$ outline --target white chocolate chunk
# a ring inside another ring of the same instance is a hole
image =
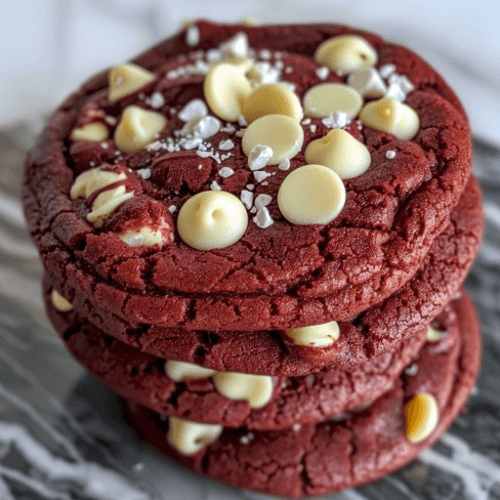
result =
[[[278,164],[284,160],[293,158],[300,150],[302,146],[304,138],[304,133],[302,128],[298,122],[291,118],[283,115],[276,114],[274,115],[267,115],[260,118],[251,123],[245,131],[242,142],[243,150],[246,156],[249,156],[253,148],[259,145],[271,147],[273,154],[266,164],[271,165]]]
[[[431,327],[429,327],[427,333],[427,340],[430,342],[436,342],[440,340],[446,336],[447,332],[445,331],[440,331]]]
[[[185,122],[189,122],[193,119],[206,116],[208,114],[208,110],[205,103],[202,99],[193,99],[184,106],[181,111],[177,115],[179,119]]]
[[[134,64],[123,64],[112,68],[108,74],[109,88],[108,100],[112,103],[141,89],[155,79],[155,75],[152,73]]]
[[[73,305],[58,292],[56,291],[58,290],[53,289],[51,293],[51,301],[55,309],[56,309],[61,312],[67,312],[73,309]]]
[[[406,431],[409,442],[419,442],[427,438],[433,432],[437,425],[439,420],[439,409],[435,397],[428,393],[421,393],[414,397],[405,407],[406,425]]]
[[[341,129],[333,129],[325,136],[309,143],[305,151],[305,160],[310,164],[316,164],[323,165],[333,170],[339,175],[341,179],[348,179],[360,176],[368,169],[371,163],[371,156],[365,145],[356,139],[349,133]]]
[[[325,347],[334,343],[334,341],[338,339],[340,335],[340,330],[337,322],[333,321],[328,323],[293,329],[285,329],[287,335],[295,341],[295,344],[299,345],[319,347]]]
[[[97,122],[93,122],[95,123],[90,123],[80,128],[73,130],[71,134],[71,140],[77,140],[99,142],[107,140],[109,135],[108,128],[103,123]]]
[[[333,170],[321,165],[305,165],[291,172],[284,180],[278,192],[278,205],[284,217],[293,224],[301,225],[312,224],[326,224],[334,219],[341,211],[345,203],[346,194],[342,180]]]
[[[349,86],[350,86],[359,92],[363,97],[374,98],[380,98],[384,96],[387,90],[386,86],[377,70],[373,68],[357,70],[350,74],[347,81]]]
[[[225,191],[204,191],[192,196],[180,209],[177,221],[177,228],[180,236],[187,245],[199,250],[208,250],[227,247],[239,241],[245,232],[248,224],[248,216],[244,204],[235,196]]]
[[[244,400],[248,402],[251,407],[255,409],[263,407],[270,401],[273,390],[272,378],[268,376],[253,375],[240,373],[228,372],[217,372],[213,378],[215,386],[219,393],[230,399],[237,400]]]
[[[191,455],[195,454],[203,448],[216,441],[222,432],[223,428],[221,425],[203,424],[171,416],[169,419],[169,429],[167,435],[167,442],[180,453],[184,455]]]
[[[342,35],[324,41],[317,49],[315,53],[315,61],[326,66],[332,70],[343,73],[350,73],[355,70],[368,68],[373,66],[377,63],[378,57],[376,52],[372,46],[362,37],[351,35]]]
[[[71,188],[70,193],[71,198],[74,199],[81,196],[87,199],[95,192],[126,178],[125,173],[117,174],[113,172],[101,170],[100,168],[94,168],[79,175],[75,180]],[[135,195],[131,192],[127,192],[125,186],[118,186],[118,187],[102,191],[95,199],[92,204],[92,210],[87,216],[87,220],[95,225],[95,227],[101,227],[105,218],[116,208],[122,203]]]
[[[360,119],[363,124],[378,130],[394,134],[399,140],[411,140],[417,133],[420,126],[420,122],[418,114],[409,106],[392,97],[385,97],[379,100],[371,102],[364,106],[360,114]]]
[[[307,91],[304,97],[304,107],[305,113],[309,116],[321,118],[330,116],[338,112],[346,113],[351,119],[355,117],[363,105],[363,100],[360,94],[354,89],[343,84],[325,83],[314,86]]]
[[[114,140],[117,147],[126,153],[133,153],[142,150],[149,144],[155,140],[157,134],[163,130],[167,122],[164,116],[156,112],[145,110],[137,106],[128,106],[123,112],[122,116],[114,134]]]
[[[198,379],[207,378],[212,376],[217,372],[214,370],[202,367],[192,363],[190,363],[172,360],[167,360],[165,364],[165,372],[169,378],[177,382],[180,382],[191,379]]]
[[[247,68],[243,65],[236,65],[228,63],[220,63],[210,68],[204,82],[204,92],[205,98],[212,112],[219,117],[227,121],[237,121],[242,112],[243,103],[250,94],[252,90],[250,83],[245,74]]]
[[[296,121],[300,121],[303,116],[303,111],[298,96],[286,85],[279,83],[268,83],[256,88],[246,99],[243,106],[243,114],[247,122],[250,123],[262,116],[276,114],[288,116]]]
[[[154,231],[149,228],[140,228],[140,231],[127,231],[119,238],[130,247],[147,246],[151,246],[162,243],[163,239],[161,231]]]

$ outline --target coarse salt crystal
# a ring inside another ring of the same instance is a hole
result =
[[[271,196],[267,194],[260,194],[256,197],[255,202],[255,206],[258,210],[267,206],[272,200],[272,196]]]
[[[169,206],[168,210],[172,213],[174,213],[176,211],[177,207],[174,205],[170,205],[172,206]]]
[[[186,31],[186,44],[189,46],[195,46],[199,44],[200,40],[200,33],[198,27],[193,25],[194,26],[189,26]]]
[[[264,229],[272,225],[274,221],[269,213],[268,209],[265,207],[258,209],[256,214],[253,218],[254,223],[260,228]]]
[[[200,117],[204,117],[208,114],[208,110],[206,105],[204,101],[200,99],[193,99],[185,105],[182,109],[178,114],[179,119],[185,122],[188,122],[196,118]]]
[[[240,197],[240,198],[242,202],[248,210],[250,210],[252,206],[253,200],[253,193],[250,191],[246,190],[242,190]]]
[[[210,187],[210,189],[216,191],[220,191],[221,189],[220,185],[214,180],[211,184]]]
[[[218,147],[219,147],[220,150],[225,151],[233,149],[235,145],[233,141],[230,139],[225,139],[220,142]]]
[[[158,91],[156,91],[150,96],[149,101],[149,105],[154,109],[158,109],[162,108],[165,104],[165,99],[162,93]]]
[[[290,167],[290,161],[288,158],[284,158],[278,166],[279,169],[282,170],[288,170]]]
[[[273,151],[271,147],[259,144],[256,144],[251,150],[248,157],[248,165],[251,171],[263,169],[265,167],[273,155]]]
[[[231,176],[234,174],[234,170],[232,168],[228,167],[222,167],[218,172],[220,176],[226,178]]]
[[[149,179],[151,176],[151,172],[150,168],[143,168],[145,169],[141,169],[137,170],[137,174],[144,179]]]
[[[316,70],[316,75],[317,75],[319,79],[324,80],[328,77],[329,73],[329,68],[322,66]]]
[[[387,159],[394,159],[396,156],[396,152],[392,150],[388,150],[385,155]]]
[[[393,64],[386,64],[379,68],[379,73],[381,77],[385,79],[392,75],[395,71],[397,67]]]
[[[266,178],[271,176],[271,174],[267,172],[260,170],[258,170],[253,173],[255,180],[259,183],[266,179]]]

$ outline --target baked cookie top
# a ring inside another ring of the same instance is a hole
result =
[[[270,26],[255,27],[218,25],[200,21],[126,64],[115,67],[89,80],[56,111],[28,158],[23,194],[30,230],[51,273],[60,279],[93,280],[85,294],[98,296],[102,307],[128,321],[211,329],[262,329],[306,326],[350,318],[399,289],[416,272],[436,235],[444,228],[470,173],[471,149],[469,126],[458,100],[439,75],[415,54],[376,36],[338,25]]]

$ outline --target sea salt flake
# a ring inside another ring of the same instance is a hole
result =
[[[315,134],[317,130],[317,125],[315,124],[311,124],[310,126],[310,130],[312,134]]]
[[[220,191],[222,189],[218,183],[215,180],[211,183],[210,188],[210,189],[216,191]]]
[[[207,158],[211,156],[211,153],[207,151],[202,151],[198,150],[197,153],[198,156],[202,158]],[[201,166],[200,164],[199,168]]]
[[[278,166],[279,169],[282,170],[288,170],[290,167],[290,160],[287,158],[286,158],[282,160]]]
[[[185,122],[189,122],[194,119],[198,117],[204,117],[208,114],[208,110],[205,102],[201,99],[193,99],[185,105],[182,109],[178,114],[179,119]]]
[[[347,113],[343,112],[337,112],[327,117],[322,119],[322,123],[329,128],[342,128],[350,124],[351,120]]]
[[[215,135],[220,131],[220,127],[221,123],[218,119],[212,116],[206,116],[196,121],[196,122],[192,128],[192,132],[194,136],[203,139],[207,139]]]
[[[289,66],[285,68],[284,72],[285,74],[289,74],[293,73],[293,67]]]
[[[271,176],[271,174],[267,172],[259,170],[257,171],[255,171],[253,175],[254,175],[255,180],[259,183]]]
[[[235,145],[233,141],[230,139],[224,139],[226,140],[222,140],[219,144],[219,149],[223,151],[227,151],[233,149]]]
[[[376,98],[384,96],[387,90],[387,88],[385,84],[377,70],[373,68],[353,71],[348,78],[348,85],[358,91],[363,97]]]
[[[221,177],[227,178],[233,175],[234,174],[234,170],[232,168],[228,167],[222,167],[218,172]]]
[[[248,124],[244,116],[243,115],[239,115],[238,119],[238,123],[240,127],[246,127]]]
[[[228,122],[227,122],[225,126],[221,128],[221,132],[225,132],[231,134],[233,134],[236,130],[235,126],[232,124]]]
[[[260,194],[256,197],[255,202],[255,206],[258,210],[265,207],[269,205],[272,200],[272,196],[271,196],[267,194]]]
[[[143,168],[145,169],[141,169],[137,170],[137,174],[144,179],[149,179],[151,176],[151,172],[150,168]]]
[[[301,430],[302,426],[302,425],[298,423],[294,423],[296,424],[293,424],[292,429],[295,432],[297,432]]]
[[[246,187],[249,190],[253,190],[255,186],[254,184],[247,184]]]
[[[316,74],[320,80],[326,80],[329,74],[329,68],[324,66],[320,67],[321,68],[316,69]]]
[[[225,153],[227,154],[222,154],[220,158],[221,160],[221,162],[223,162],[228,159],[232,156],[232,153]]]
[[[168,210],[172,213],[174,213],[177,209],[178,208],[174,205],[170,205],[172,206],[169,206]]]
[[[271,147],[259,144],[252,148],[249,154],[248,159],[248,165],[251,171],[259,170],[265,167],[273,155],[273,151]]]
[[[266,61],[262,62],[258,62],[254,64],[253,72],[255,75],[258,84],[273,83],[278,82],[280,77],[280,71],[272,66],[269,62]]]
[[[189,46],[195,46],[199,44],[200,40],[200,33],[198,27],[193,25],[194,26],[189,26],[186,31],[186,44]]]
[[[106,149],[110,148],[109,147],[109,144],[107,142],[103,142],[100,144],[101,148]]]
[[[249,433],[240,437],[240,443],[243,445],[248,445],[254,438],[255,437],[253,433],[249,432]]]
[[[203,165],[201,164],[199,164],[197,168],[200,172],[203,168]]]
[[[195,149],[202,143],[202,139],[197,137],[189,139],[187,139],[180,143],[181,147],[185,150],[191,150]]]
[[[222,55],[220,50],[213,48],[211,49],[209,49],[206,53],[206,59],[208,62],[212,62],[221,59]]]
[[[150,96],[149,101],[149,105],[154,109],[158,109],[162,108],[165,104],[165,99],[162,93],[158,91],[156,91]]]
[[[418,373],[419,367],[417,363],[412,363],[411,365],[407,367],[404,371],[405,374],[409,376],[414,376]]]
[[[301,121],[301,125],[309,125],[311,123],[311,119],[310,118],[306,118]]]
[[[250,210],[252,206],[253,200],[253,193],[250,191],[246,190],[242,190],[240,197],[240,199],[247,209]]]
[[[259,53],[261,59],[263,59],[267,60],[271,58],[271,51],[267,49],[262,49]]]
[[[386,64],[379,68],[379,73],[382,78],[386,79],[392,75],[395,71],[397,67],[393,64]]]
[[[219,49],[222,53],[223,57],[246,57],[249,55],[250,49],[247,35],[243,32],[239,32],[233,37],[222,44]]]
[[[253,218],[254,223],[260,228],[264,229],[272,225],[274,221],[269,213],[268,209],[265,207],[258,209],[256,214]]]
[[[387,159],[394,159],[396,156],[396,152],[392,150],[388,150],[385,155]]]

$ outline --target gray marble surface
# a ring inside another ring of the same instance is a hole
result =
[[[67,353],[48,323],[43,310],[40,285],[41,269],[35,248],[27,236],[19,196],[23,158],[41,125],[33,122],[0,130],[0,499],[53,500],[91,499],[100,500],[209,500],[264,499],[269,497],[231,489],[197,476],[163,459],[153,450],[139,442],[134,433],[123,420],[120,406],[115,396],[83,371]],[[471,398],[468,410],[434,448],[423,453],[420,459],[399,472],[372,485],[328,497],[336,500],[391,499],[475,500],[500,499],[500,150],[479,141],[475,141],[475,170],[483,186],[487,224],[486,238],[477,262],[466,284],[478,308],[484,336],[484,357],[481,377]]]

